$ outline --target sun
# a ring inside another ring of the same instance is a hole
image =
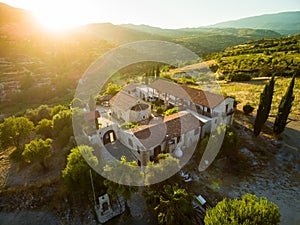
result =
[[[85,9],[83,4],[75,1],[53,1],[41,1],[46,4],[42,4],[34,10],[33,9],[33,13],[37,20],[39,24],[46,29],[50,31],[62,31],[70,29],[88,23],[87,20],[89,16],[89,12]]]

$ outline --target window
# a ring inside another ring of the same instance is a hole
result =
[[[210,113],[211,109],[210,111],[210,108],[207,108],[207,112]]]
[[[133,147],[133,143],[131,139],[128,139],[128,142],[131,147]]]
[[[137,146],[137,151],[139,155],[140,153],[140,148],[141,147]]]
[[[181,136],[178,136],[177,139],[177,143],[179,143],[181,138]]]

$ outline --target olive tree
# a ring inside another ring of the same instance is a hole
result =
[[[264,197],[258,198],[257,196],[250,194],[246,194],[242,196],[242,199],[236,199],[230,200],[224,199],[220,202],[213,208],[207,210],[206,215],[204,221],[206,225],[221,225],[225,224],[244,225],[274,225],[279,224],[280,218],[279,207],[275,204],[269,201]]]
[[[45,140],[41,139],[35,139],[30,142],[30,143],[25,145],[25,148],[22,154],[22,155],[27,162],[31,163],[35,161],[39,162],[43,169],[47,169],[47,167],[45,163],[45,160],[51,156],[52,146],[52,139],[49,138]]]

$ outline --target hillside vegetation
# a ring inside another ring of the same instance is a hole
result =
[[[242,29],[230,28],[195,28],[173,29],[175,30],[168,29],[164,29],[143,25],[135,25],[130,24],[122,26],[128,28],[156,36],[164,37],[164,39],[180,44],[186,47],[194,52],[200,56],[203,56],[215,52],[223,51],[226,47],[240,44],[250,40],[254,40],[264,38],[272,38],[281,37],[280,34],[270,30],[262,30],[248,29],[240,28]]]
[[[244,29],[214,29],[214,28],[169,30],[146,26],[102,24],[91,24],[58,34],[50,33],[44,30],[34,21],[31,12],[11,7],[0,2],[1,15],[0,26],[0,69],[0,119],[4,116],[23,112],[28,108],[46,104],[52,105],[61,103],[66,104],[71,101],[78,81],[90,64],[99,57],[113,48],[125,43],[142,40],[158,40],[175,42],[183,45],[200,55],[204,55],[223,50],[229,46],[233,46],[254,39],[261,38],[280,37],[278,33],[272,31]]]
[[[245,74],[253,76],[269,76],[274,73],[280,76],[289,76],[296,73],[299,77],[300,69],[300,35],[291,36],[291,37],[267,39],[262,39],[254,41],[250,41],[243,44],[232,47],[229,47],[224,51],[214,55],[209,59],[215,59],[217,66],[217,72],[221,75],[228,75]]]

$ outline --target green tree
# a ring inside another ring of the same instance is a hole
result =
[[[106,90],[104,93],[104,94],[108,94],[115,95],[121,90],[121,87],[118,85],[110,82],[110,84],[109,82]]]
[[[274,74],[271,79],[265,86],[263,91],[260,96],[260,101],[259,106],[255,120],[254,127],[254,135],[257,136],[258,136],[260,132],[263,125],[267,119],[268,118],[271,107],[272,100],[273,96],[275,82],[274,78]]]
[[[149,190],[146,194],[147,202],[154,205],[154,209],[157,213],[158,217],[158,223],[165,225],[172,225],[191,224],[195,212],[192,205],[193,196],[184,189],[178,187],[178,185],[164,185],[161,190],[154,190],[156,189]]]
[[[40,120],[45,119],[51,119],[50,112],[51,114],[51,108],[47,105],[42,105],[35,109],[30,109],[26,110],[25,116],[28,118],[36,125]]]
[[[38,122],[38,124],[35,129],[36,129],[36,133],[40,135],[41,135],[46,138],[50,138],[52,137],[53,127],[53,121],[48,119],[42,119],[42,120]]]
[[[157,178],[163,174],[172,174],[180,169],[180,163],[178,159],[173,157],[168,153],[166,154],[160,154],[156,157],[155,162],[149,162],[145,169],[144,174],[145,172],[145,184],[148,185],[155,184],[157,182]],[[158,183],[157,186],[161,186]]]
[[[47,169],[46,165],[45,164],[45,160],[51,156],[52,146],[52,139],[49,138],[45,140],[41,139],[35,139],[30,142],[30,143],[25,145],[25,148],[22,154],[22,155],[24,158],[28,163],[33,163],[31,162],[35,161],[39,162],[43,169]]]
[[[60,146],[63,147],[68,143],[69,139],[73,134],[72,123],[72,111],[70,110],[65,110],[61,111],[53,117],[53,136]]]
[[[126,199],[130,198],[130,192],[136,190],[133,188],[132,190],[130,186],[123,187],[125,186],[122,184],[129,184],[133,187],[134,186],[138,186],[142,184],[144,176],[140,169],[136,161],[131,162],[127,162],[126,157],[122,156],[120,161],[116,160],[106,165],[105,165],[104,169],[103,174],[109,181],[105,181],[105,183],[109,190],[110,194],[114,195],[118,194],[122,194]],[[114,181],[111,184],[110,181]],[[115,186],[116,190],[113,190]],[[111,188],[108,187],[111,186]]]
[[[159,78],[160,76],[160,69],[159,64],[156,68],[156,78]]]
[[[94,150],[91,146],[81,145],[71,149],[70,153],[67,157],[67,163],[65,168],[62,172],[62,176],[66,183],[68,187],[72,190],[86,190],[90,188],[91,184],[90,177],[89,173],[90,167],[87,163],[87,161],[94,166],[98,166],[98,161],[97,157],[93,155]]]
[[[274,125],[273,130],[275,134],[279,134],[283,132],[288,122],[287,122],[289,114],[291,110],[295,96],[293,95],[293,91],[295,80],[295,75],[294,75],[285,94],[282,98],[278,108],[278,112],[276,117]]]
[[[68,110],[68,107],[61,105],[58,105],[54,106],[51,110],[50,114],[51,118],[57,114],[61,111]]]
[[[104,181],[104,184],[107,188],[107,192],[112,198],[116,198],[119,195],[123,196],[127,200],[131,199],[131,195],[132,193],[136,193],[138,191],[138,187],[137,186],[127,185],[123,185],[119,183],[114,182],[108,179]],[[136,175],[138,175],[133,171],[139,168],[137,162],[133,161],[134,162],[127,162],[126,158],[124,155],[121,159],[120,165],[123,165],[122,167],[116,166],[118,167],[106,167],[104,173],[109,176],[110,178],[112,173],[111,173],[113,168],[114,172],[118,171],[122,171],[121,173],[125,172],[123,171],[125,170],[126,175],[122,176],[123,177],[125,176],[127,180],[130,179],[136,179]],[[134,177],[130,177],[130,174],[134,174]],[[139,176],[139,178],[142,182],[142,176]],[[124,170],[124,165],[128,168]]]
[[[241,200],[237,199],[230,200],[224,199],[215,206],[214,208],[207,210],[206,215],[204,221],[206,225],[221,225],[225,224],[240,225],[274,225],[279,224],[280,220],[280,216],[279,207],[275,204],[262,197],[258,200],[257,196],[250,194],[243,195]]]
[[[18,151],[23,151],[24,144],[28,141],[31,133],[34,127],[34,125],[28,118],[22,117],[10,117],[6,119],[2,122],[4,123],[0,124],[0,146],[5,149],[9,147],[16,147]]]

